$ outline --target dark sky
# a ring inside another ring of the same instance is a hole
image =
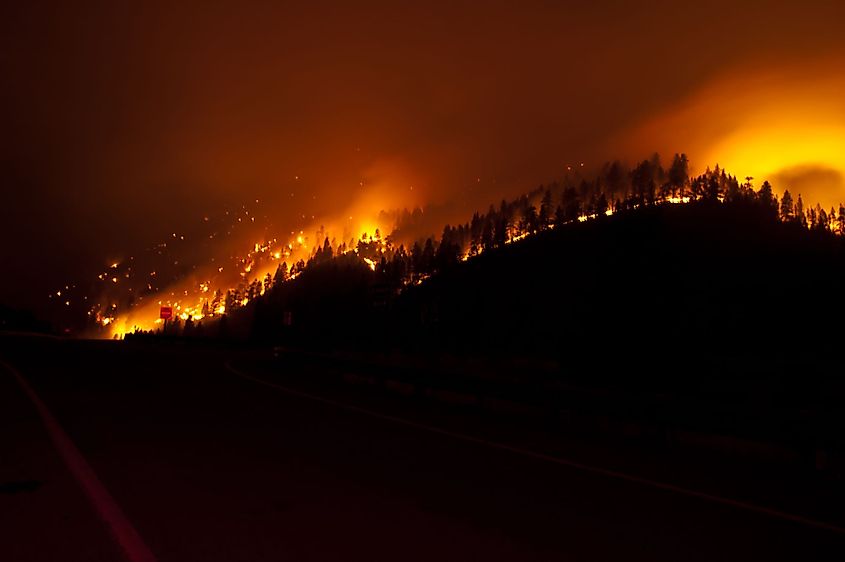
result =
[[[737,95],[745,95],[745,105],[729,107],[742,115],[787,83],[807,83],[805,73],[835,81],[843,74],[845,2],[777,2],[769,1],[669,2],[596,1],[584,2],[424,2],[415,7],[395,2],[302,2],[287,8],[279,2],[23,2],[1,8],[0,121],[2,128],[2,301],[32,306],[57,284],[102,266],[111,255],[146,244],[189,220],[259,197],[283,224],[303,214],[337,213],[356,203],[364,188],[375,191],[370,204],[458,203],[480,206],[558,177],[565,164],[645,156],[657,149],[710,154],[729,125],[701,129],[687,144],[691,121],[709,120]],[[759,73],[776,75],[770,82],[742,81]],[[800,174],[803,161],[775,168]],[[794,98],[773,98],[793,109]],[[774,104],[766,115],[780,115],[782,106]],[[841,189],[835,170],[830,189]]]

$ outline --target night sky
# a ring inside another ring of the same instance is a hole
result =
[[[275,2],[115,2],[7,3],[0,11],[0,107],[3,200],[0,255],[3,265],[1,302],[35,307],[54,286],[102,267],[112,256],[147,244],[186,223],[257,198],[285,225],[302,216],[338,213],[363,201],[383,208],[438,203],[465,210],[512,196],[559,177],[567,165],[598,166],[605,160],[687,151],[696,169],[718,161],[740,176],[768,174],[778,190],[788,185],[829,206],[845,199],[845,33],[845,2],[720,1],[716,2],[451,2],[413,7],[393,2],[309,2],[290,8]]]

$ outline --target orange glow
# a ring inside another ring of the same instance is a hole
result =
[[[845,67],[844,60],[824,60],[771,70],[741,69],[719,78],[656,118],[648,120],[621,140],[626,152],[632,155],[646,146],[661,153],[666,158],[676,152],[686,152],[693,160],[696,171],[701,172],[705,166],[718,164],[743,178],[751,175],[756,186],[768,179],[779,193],[789,188],[794,196],[800,193],[806,202],[822,204],[825,208],[845,202],[845,95],[845,75],[825,70]]]
[[[263,281],[266,275],[273,277],[281,259],[287,260],[289,267],[299,260],[308,261],[312,255],[311,240],[316,244],[324,238],[335,240],[337,244],[353,242],[352,249],[364,231],[367,235],[367,242],[377,242],[377,251],[384,251],[385,244],[382,232],[390,232],[394,225],[379,225],[376,218],[381,209],[364,210],[365,201],[352,209],[358,220],[347,220],[349,209],[342,213],[334,220],[316,222],[307,230],[292,233],[289,241],[273,238],[263,241],[250,243],[246,252],[238,258],[241,267],[237,271],[237,279],[232,279],[233,270],[222,266],[212,266],[197,274],[202,281],[187,281],[159,290],[160,295],[182,295],[179,299],[170,298],[139,303],[117,316],[98,317],[98,324],[109,329],[104,337],[119,337],[136,330],[151,330],[160,327],[159,308],[162,304],[173,306],[179,312],[178,319],[198,321],[208,317],[203,313],[208,311],[211,317],[226,314],[226,305],[221,302],[211,309],[211,298],[218,290],[223,296],[229,291],[235,291],[239,285]],[[376,261],[368,257],[360,256],[371,270],[376,270]],[[241,306],[247,305],[251,299],[240,295],[238,302]],[[374,233],[378,230],[380,234],[377,240]],[[259,293],[264,294],[263,285]],[[297,278],[296,274],[289,279]]]

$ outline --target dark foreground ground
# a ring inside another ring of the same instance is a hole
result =
[[[822,493],[798,487],[788,494],[764,468],[749,467],[734,474],[678,459],[662,463],[658,454],[547,435],[535,426],[486,419],[470,409],[439,407],[362,391],[359,387],[324,384],[308,363],[272,359],[267,351],[0,337],[0,355],[25,378],[81,454],[150,553],[159,561],[377,560],[845,560],[845,542],[840,513],[801,511],[823,499],[800,496]],[[0,560],[130,560],[53,444],[38,412],[9,369],[0,366]],[[305,391],[305,396],[257,381]]]

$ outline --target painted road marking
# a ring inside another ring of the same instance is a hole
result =
[[[156,562],[156,558],[126,517],[113,498],[99,480],[93,470],[27,381],[16,369],[6,362],[0,361],[3,366],[15,376],[19,385],[34,405],[54,445],[66,465],[86,494],[93,507],[109,527],[114,537],[130,562]]]
[[[711,494],[680,486],[617,471],[585,464],[567,458],[554,456],[465,434],[375,411],[294,389],[256,377],[234,368],[228,360],[224,367],[233,374],[256,383],[273,388],[288,394],[319,402],[349,411],[425,431],[511,453],[533,459],[548,462],[582,471],[661,490],[779,519],[845,535],[845,527],[742,501]]]

